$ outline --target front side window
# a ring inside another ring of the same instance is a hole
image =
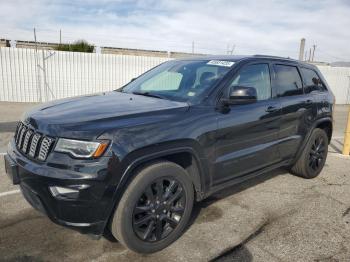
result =
[[[316,90],[323,91],[325,90],[325,88],[321,80],[315,71],[310,69],[305,68],[301,68],[301,72],[302,72],[305,84],[305,93],[309,93]]]
[[[221,80],[234,64],[234,62],[224,61],[217,61],[217,62],[201,60],[199,61],[184,60],[182,61],[170,61],[152,69],[143,75],[123,87],[120,91],[128,93],[140,94],[149,96],[153,96],[166,99],[178,101],[191,101],[205,93]]]
[[[277,97],[280,97],[298,95],[303,94],[302,83],[302,81],[298,70],[297,67],[293,66],[285,65],[276,65],[274,66],[275,74],[275,84],[277,93]]]
[[[254,65],[249,65],[242,68],[236,76],[230,85],[232,88],[232,86],[255,87],[257,94],[257,100],[265,100],[271,98],[271,88],[269,68],[268,64],[252,64]]]

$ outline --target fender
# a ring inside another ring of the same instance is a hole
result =
[[[190,153],[194,159],[196,164],[198,168],[198,172],[193,174],[191,177],[197,192],[202,192],[204,186],[202,182],[205,181],[203,176],[204,176],[202,164],[198,155],[193,148],[189,147],[176,147],[165,150],[159,151],[144,155],[133,160],[127,167],[123,173],[121,178],[116,189],[117,191],[124,185],[125,185],[128,179],[131,178],[130,174],[138,167],[143,164],[163,157],[178,153]]]
[[[313,124],[305,137],[295,157],[291,163],[291,165],[294,165],[299,158],[306,146],[311,136],[312,131],[320,124],[326,122],[332,123],[331,124],[333,128],[333,124],[332,119],[331,117],[325,117],[323,118],[317,119]]]
[[[143,164],[172,154],[181,153],[190,153],[194,159],[196,165],[198,169],[197,173],[193,172],[194,175],[191,176],[191,180],[194,184],[197,195],[197,200],[199,201],[205,197],[205,182],[205,177],[209,175],[204,171],[203,164],[195,150],[191,147],[175,147],[169,149],[155,152],[136,158],[130,163],[122,174],[122,176],[115,190],[114,189],[112,204],[110,209],[107,213],[108,215],[105,221],[104,228],[110,223],[113,216],[113,212],[117,207],[120,200],[124,192],[122,188],[126,189],[126,185],[131,181],[134,175],[133,172],[136,168]]]
[[[134,176],[133,171],[137,168],[144,164],[163,157],[178,153],[190,153],[194,160],[197,168],[199,172],[192,172],[190,176],[195,188],[197,199],[198,201],[204,198],[205,186],[205,176],[209,175],[204,172],[203,164],[195,150],[191,147],[175,147],[169,149],[155,152],[136,158],[130,163],[122,174],[121,178],[114,192],[113,197],[113,203],[112,208],[109,212],[109,218],[113,215],[113,211],[117,207],[121,197],[122,197],[124,191],[122,188],[126,189],[126,185],[131,181]],[[105,222],[107,223],[109,219]]]

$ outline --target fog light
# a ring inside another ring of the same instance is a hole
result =
[[[52,186],[54,187],[49,187],[49,189],[51,193],[54,197],[73,198],[77,198],[79,194],[79,190],[75,189],[68,188],[62,187]]]

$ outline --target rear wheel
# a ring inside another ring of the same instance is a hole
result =
[[[194,198],[194,193],[192,184],[187,173],[183,168],[172,162],[159,162],[146,167],[139,171],[124,193],[122,198],[114,215],[111,227],[111,231],[114,237],[118,239],[123,245],[136,252],[143,253],[150,253],[158,251],[166,247],[176,240],[183,232],[189,220],[191,214]]]
[[[328,151],[328,137],[326,133],[323,129],[316,128],[313,131],[310,138],[301,155],[298,160],[291,169],[292,173],[299,176],[306,178],[313,178],[319,175],[322,170],[326,160]]]

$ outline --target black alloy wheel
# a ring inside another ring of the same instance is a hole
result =
[[[322,163],[324,159],[326,145],[324,140],[322,136],[320,136],[315,138],[313,144],[312,144],[309,156],[309,166],[313,171],[317,171],[321,166]]]
[[[167,237],[178,225],[182,217],[185,207],[186,201],[186,197],[183,193],[183,189],[180,183],[176,180],[172,178],[160,178],[150,184],[142,194],[134,208],[133,217],[133,228],[136,234],[141,240],[151,242],[159,241]]]
[[[120,200],[114,213],[110,228],[112,235],[122,244],[126,247],[138,253],[152,253],[161,250],[168,246],[181,236],[185,230],[187,226],[191,216],[194,200],[194,187],[189,174],[185,169],[175,163],[167,161],[160,161],[151,163],[140,168],[135,173],[135,175],[125,190]]]
[[[328,152],[328,148],[329,140],[328,136],[325,130],[319,128],[315,128],[312,132],[308,141],[297,161],[295,163],[291,168],[291,172],[296,175],[301,177],[311,179],[309,178],[314,178],[318,176],[322,170],[325,164]]]

